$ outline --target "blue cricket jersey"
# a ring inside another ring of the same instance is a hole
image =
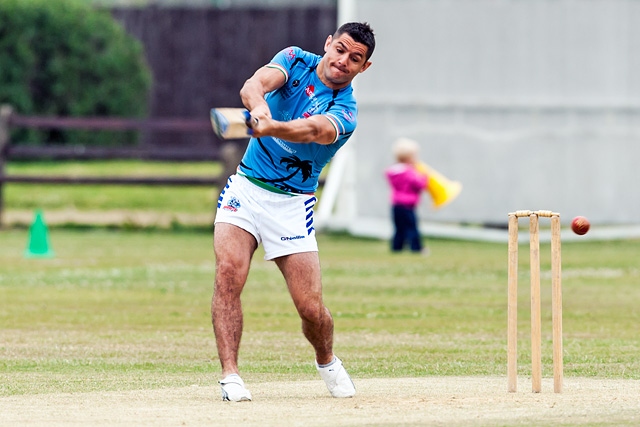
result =
[[[265,98],[274,120],[283,121],[306,118],[315,115],[321,114],[327,117],[336,129],[336,139],[332,144],[324,145],[313,142],[309,143],[296,143],[269,136],[251,139],[239,167],[241,173],[288,192],[299,193],[312,193],[317,189],[319,176],[323,168],[340,148],[345,144],[356,128],[357,108],[351,85],[338,90],[331,89],[323,84],[317,74],[316,68],[322,57],[295,47],[288,47],[277,54],[267,66],[281,70],[285,76],[285,84],[280,88],[267,94]]]

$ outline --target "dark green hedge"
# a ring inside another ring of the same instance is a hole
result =
[[[145,61],[141,44],[126,33],[107,11],[94,8],[87,0],[0,0],[0,103],[10,103],[18,113],[23,115],[106,116],[141,117],[147,113],[147,100],[151,82],[151,74]],[[57,143],[110,144],[131,143],[131,134],[125,135],[106,132],[52,131],[48,132],[21,132],[13,139],[26,140],[30,143]]]

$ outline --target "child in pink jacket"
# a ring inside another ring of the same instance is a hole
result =
[[[428,178],[424,173],[420,173],[416,168],[419,161],[419,146],[417,142],[406,138],[400,138],[394,142],[393,151],[397,162],[384,171],[391,188],[392,215],[394,227],[394,233],[391,243],[391,249],[395,252],[401,251],[407,242],[411,251],[417,253],[425,253],[418,228],[418,222],[416,212],[416,208],[420,200],[423,191],[427,188]]]

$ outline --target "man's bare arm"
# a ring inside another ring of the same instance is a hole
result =
[[[252,124],[253,137],[268,136],[273,136],[287,141],[299,143],[307,143],[314,142],[325,145],[333,143],[336,139],[337,134],[337,130],[328,116],[322,115],[315,115],[308,118],[291,120],[286,122],[278,121],[268,118],[259,119],[257,123]]]
[[[268,93],[281,87],[285,82],[285,76],[281,70],[275,68],[271,68],[267,66],[263,66],[255,72],[253,76],[248,79],[240,90],[240,96],[244,106],[248,109],[252,116],[258,119],[267,118],[271,118],[271,114],[264,97]]]
[[[317,115],[304,119],[297,119],[285,122],[273,120],[269,109],[264,97],[267,93],[280,88],[285,82],[285,77],[281,70],[265,66],[257,70],[252,77],[247,80],[240,91],[240,95],[244,105],[250,111],[251,119],[247,124],[252,128],[251,133],[253,137],[272,136],[292,142],[303,143],[315,142],[322,144],[331,144],[336,140],[337,130],[333,123],[327,116]]]

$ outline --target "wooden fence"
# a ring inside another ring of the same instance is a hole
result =
[[[262,6],[235,8],[191,7],[174,4],[160,7],[154,2],[145,6],[127,6],[110,8],[111,14],[129,34],[139,40],[143,45],[146,59],[152,71],[154,83],[148,98],[148,113],[150,117],[200,117],[214,107],[242,107],[239,92],[244,82],[257,69],[271,60],[274,55],[286,46],[295,45],[307,50],[321,54],[327,36],[336,30],[337,8],[333,6],[287,6],[270,8]],[[206,132],[179,133],[150,131],[142,135],[142,144],[162,148],[175,146],[208,147],[213,136]]]
[[[3,187],[5,183],[50,184],[80,184],[174,186],[221,186],[235,170],[242,154],[240,144],[232,141],[216,147],[206,153],[196,150],[156,149],[50,146],[41,147],[12,145],[10,138],[12,128],[58,129],[86,129],[122,131],[129,130],[149,131],[193,132],[212,131],[209,120],[179,118],[149,119],[140,120],[136,119],[98,117],[86,118],[23,116],[16,114],[10,106],[4,105],[0,107],[0,228],[3,224],[4,199]],[[7,160],[25,160],[48,159],[129,159],[181,161],[196,160],[222,161],[224,170],[219,176],[210,178],[202,177],[80,177],[58,176],[8,175],[4,172]]]

